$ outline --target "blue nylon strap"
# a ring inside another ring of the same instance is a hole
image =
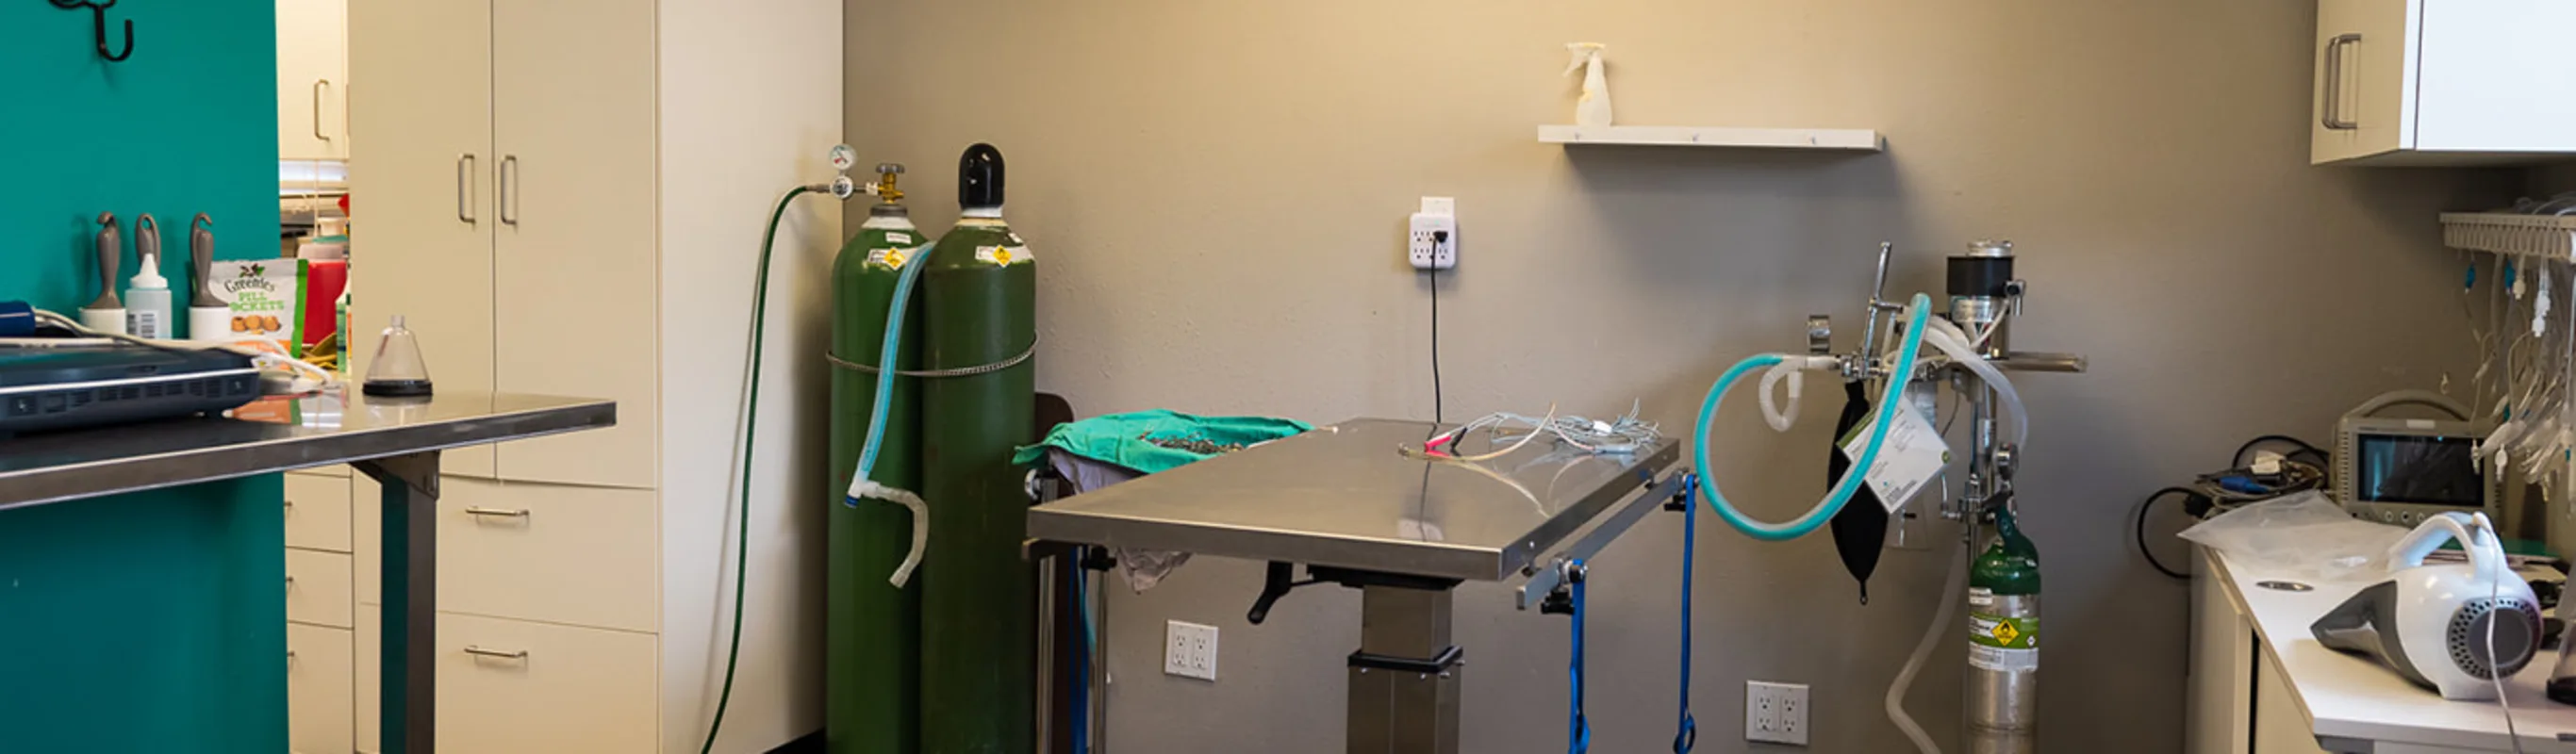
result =
[[[1583,629],[1585,606],[1585,579],[1578,575],[1569,585],[1571,597],[1572,642],[1569,667],[1570,697],[1569,724],[1569,754],[1585,754],[1589,749],[1590,731],[1584,708],[1584,640]],[[1572,573],[1583,573],[1583,561],[1578,559],[1568,564]]]
[[[1692,615],[1696,512],[1699,506],[1694,503],[1698,478],[1693,474],[1686,476],[1682,490],[1685,514],[1685,534],[1681,580],[1680,625],[1681,645],[1679,667],[1679,717],[1673,747],[1674,754],[1688,754],[1696,746],[1696,722],[1691,710],[1690,696],[1692,661]]]
[[[1075,569],[1072,592],[1075,617],[1080,626],[1080,635],[1074,658],[1075,674],[1070,698],[1071,726],[1073,741],[1073,754],[1088,754],[1090,713],[1091,665],[1094,638],[1087,589],[1089,574],[1081,565],[1088,559],[1088,548],[1077,548],[1065,566]]]

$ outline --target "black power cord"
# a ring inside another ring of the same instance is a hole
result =
[[[1438,295],[1438,268],[1429,269],[1431,326],[1430,337],[1430,356],[1435,396],[1435,426],[1445,422],[1444,401],[1440,367]],[[1448,240],[1448,231],[1433,231],[1435,249]]]
[[[2327,466],[2328,456],[2327,452],[2310,443],[2295,437],[2276,434],[2266,434],[2243,443],[2231,458],[2231,464],[2241,467],[2247,464],[2245,456],[2249,452],[2266,443],[2279,443],[2295,446],[2297,450],[2285,456],[2293,460],[2300,460],[2301,455],[2313,458],[2312,464],[2321,467]]]
[[[2148,544],[2145,535],[2148,515],[2158,501],[2170,495],[2179,494],[2185,496],[2186,501],[2197,498],[2206,499],[2197,489],[2176,486],[2163,488],[2150,495],[2137,506],[2136,523],[2134,530],[2134,540],[2141,554],[2148,563],[2158,571],[2169,577],[2186,581],[2190,579],[2189,573],[2170,568],[2159,560]]]

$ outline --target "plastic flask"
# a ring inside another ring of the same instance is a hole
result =
[[[416,335],[406,327],[404,318],[397,314],[381,335],[379,347],[370,363],[362,389],[364,395],[384,397],[424,397],[432,394],[432,382],[421,353]]]

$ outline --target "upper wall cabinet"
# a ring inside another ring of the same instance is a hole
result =
[[[346,101],[350,67],[347,40],[348,0],[276,0],[279,136],[279,155],[285,160],[317,160],[348,159],[349,153]]]
[[[2524,163],[2576,159],[2576,3],[2565,0],[2320,0],[2314,55],[2312,162],[2366,165],[2468,165]]]

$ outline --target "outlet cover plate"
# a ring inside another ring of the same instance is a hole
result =
[[[1809,743],[1808,714],[1809,687],[1805,684],[1748,681],[1746,685],[1746,707],[1745,738],[1749,741],[1802,745]]]
[[[1165,672],[1171,675],[1215,681],[1217,676],[1218,629],[1212,626],[1174,620],[1167,622],[1167,632]]]

